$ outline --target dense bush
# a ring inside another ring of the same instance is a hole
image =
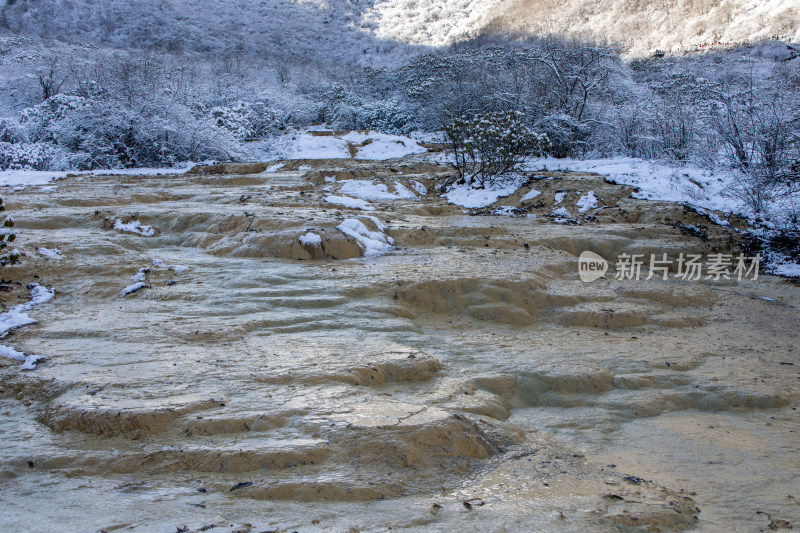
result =
[[[14,143],[0,142],[0,170],[59,170],[74,167],[73,160],[74,154],[67,152],[52,144],[43,142],[33,143]]]
[[[179,161],[212,159],[229,160],[238,156],[239,145],[230,132],[217,126],[211,117],[198,117],[187,108],[174,102],[164,101],[144,102],[138,106],[127,104],[109,96],[99,95],[88,97],[60,94],[22,112],[21,124],[27,128],[29,138],[36,144],[28,145],[10,145],[12,154],[31,146],[38,149],[33,167],[52,168],[46,161],[48,156],[62,149],[70,154],[68,165],[80,169],[133,167],[170,165]]]
[[[446,143],[446,155],[458,173],[459,182],[476,188],[482,188],[504,174],[512,170],[527,157],[544,155],[549,146],[546,136],[533,131],[523,124],[518,113],[510,112],[479,113],[469,117],[462,116],[452,120],[443,127]]]
[[[286,126],[281,111],[273,108],[266,102],[238,102],[231,106],[216,106],[205,112],[213,119],[216,127],[228,132],[239,141],[247,141],[264,138],[277,133]]]
[[[18,143],[27,142],[28,137],[26,131],[17,123],[4,119],[0,119],[0,142],[9,143]]]
[[[554,40],[505,40],[485,38],[462,46],[416,58],[399,69],[374,75],[382,86],[398,86],[408,100],[416,105],[418,122],[423,129],[436,129],[447,112],[457,115],[502,111],[518,111],[525,123],[548,136],[554,155],[562,157],[584,153],[590,150],[604,110],[612,102],[608,82],[622,67],[616,54],[610,49]]]

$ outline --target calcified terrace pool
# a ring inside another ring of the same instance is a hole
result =
[[[708,254],[739,250],[739,234],[677,204],[633,200],[630,188],[607,183],[597,175],[551,172],[531,173],[525,185],[487,210],[469,210],[446,203],[434,190],[449,170],[423,154],[385,162],[289,161],[267,173],[265,165],[218,165],[175,176],[65,177],[53,190],[29,189],[3,192],[25,257],[3,271],[5,309],[31,301],[29,284],[55,290],[54,297],[25,311],[37,322],[12,331],[2,342],[22,352],[44,356],[31,371],[19,371],[20,361],[0,358],[0,528],[4,531],[676,531],[751,531],[800,524],[799,370],[800,290],[785,280],[765,275],[737,280],[615,279],[613,265],[607,276],[586,284],[579,277],[578,256],[588,250],[608,259],[625,254]],[[325,200],[340,195],[348,180],[369,180],[399,194],[368,212]],[[599,200],[574,226],[550,218],[556,193],[570,211],[588,190]],[[685,229],[706,222],[705,240]]]

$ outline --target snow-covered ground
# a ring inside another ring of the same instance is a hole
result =
[[[737,179],[732,173],[724,170],[707,170],[691,164],[675,165],[632,158],[618,158],[585,160],[548,158],[531,161],[524,167],[528,170],[562,170],[597,173],[610,182],[638,187],[632,197],[645,200],[666,201],[686,204],[708,217],[710,221],[722,226],[728,226],[729,222],[724,218],[724,214],[738,214],[748,219],[753,228],[753,235],[766,236],[771,231],[785,226],[800,204],[800,195],[796,194],[788,197],[774,199],[766,203],[764,213],[755,213],[737,193]],[[768,256],[767,269],[771,273],[792,277],[800,277],[800,267],[788,257],[775,251],[764,250]],[[722,217],[711,211],[723,212]]]
[[[116,169],[101,169],[89,171],[43,171],[21,170],[0,170],[0,186],[22,187],[41,186],[44,192],[51,191],[52,182],[64,178],[68,175],[89,176],[118,175],[159,175],[182,174],[195,166],[195,162],[186,162],[172,168],[138,168]]]
[[[113,226],[114,229],[123,233],[130,233],[142,236],[149,237],[153,236],[155,234],[155,230],[151,226],[142,224],[137,220],[133,220],[127,223],[123,223],[121,219],[117,219]]]
[[[572,159],[539,158],[526,163],[521,169],[528,171],[567,171],[596,173],[605,177],[608,182],[634,186],[640,190],[632,195],[639,199],[685,203],[697,208],[749,216],[747,206],[733,192],[733,177],[729,173],[704,169],[691,165],[679,166],[633,158],[617,158],[584,160]],[[523,181],[519,176],[512,176],[481,189],[474,189],[464,186],[451,187],[444,195],[450,203],[470,208],[481,208],[492,204],[500,197],[511,195],[519,189]],[[589,209],[596,200],[591,193],[580,199],[580,207]],[[532,190],[522,200],[534,199],[538,195],[538,191]],[[556,205],[563,201],[564,193],[557,193],[555,197]]]
[[[386,134],[371,131],[367,133],[357,132],[350,132],[340,138],[346,142],[358,147],[355,159],[370,160],[383,160],[401,157],[408,155],[422,153],[426,152],[427,150],[411,138],[403,136]]]
[[[63,253],[57,248],[50,249],[41,247],[37,250],[39,254],[48,259],[52,259],[57,260],[63,258]]]
[[[348,208],[357,209],[368,211],[373,211],[376,209],[369,202],[356,198],[334,195],[327,195],[324,199],[326,202]]]
[[[361,220],[354,218],[344,220],[337,228],[340,231],[346,235],[355,239],[363,249],[365,257],[380,255],[384,254],[393,249],[394,240],[385,234],[386,226],[374,217],[366,217],[376,225],[378,231],[371,231],[367,227]]]
[[[2,170],[0,173],[0,186],[13,186],[17,187],[38,186],[47,186],[51,181],[65,177],[71,172],[47,171],[13,170]]]
[[[541,191],[536,190],[535,188],[530,188],[532,189],[521,198],[521,201],[525,201],[532,200],[541,195]]]
[[[732,173],[721,170],[708,170],[691,164],[675,165],[633,158],[621,157],[617,158],[583,160],[573,159],[539,158],[528,162],[520,169],[527,171],[567,171],[596,173],[612,183],[634,186],[639,190],[631,195],[636,199],[673,202],[689,205],[712,222],[725,227],[731,225],[724,217],[728,214],[736,214],[747,218],[754,227],[754,235],[764,235],[781,225],[792,210],[785,209],[785,202],[800,206],[800,197],[794,197],[778,202],[768,203],[764,213],[755,214],[736,192],[737,188],[736,179]],[[519,174],[514,174],[487,185],[485,189],[476,189],[463,185],[449,187],[443,195],[452,204],[472,209],[487,207],[501,198],[515,193],[525,180]],[[765,250],[768,255],[767,270],[772,273],[792,277],[800,277],[800,267],[789,258],[773,251]],[[558,207],[565,197],[565,193],[555,193],[554,222],[568,222],[572,217],[567,209]],[[586,212],[598,205],[594,192],[590,191],[577,200],[578,213]],[[497,209],[492,214],[514,216],[518,213],[513,209]],[[520,201],[527,201],[539,195],[539,191],[532,189]]]
[[[586,195],[580,197],[576,204],[578,208],[578,212],[583,213],[588,211],[597,207],[598,202],[593,191],[589,191]]]
[[[26,303],[13,306],[6,312],[0,315],[0,338],[5,337],[9,331],[37,322],[26,313],[35,307],[48,302],[55,296],[55,290],[47,288],[38,284],[30,284],[28,288],[31,294],[31,300]],[[47,358],[44,356],[24,353],[6,345],[0,345],[0,356],[10,359],[21,361],[20,370],[34,370],[39,361]]]
[[[452,186],[446,191],[444,195],[450,203],[468,208],[481,208],[486,207],[496,202],[499,198],[508,196],[514,193],[521,187],[524,180],[520,175],[513,175],[507,179],[486,184],[485,188],[481,189],[476,189],[466,185]]]
[[[335,132],[318,127],[304,129],[292,131],[282,136],[258,142],[252,144],[251,150],[255,159],[260,160],[289,159],[350,159],[352,149],[356,153],[351,157],[358,160],[385,160],[428,151],[411,137],[380,133],[375,131],[363,132]]]
[[[307,132],[300,131],[291,133],[277,139],[266,141],[263,148],[268,152],[276,153],[278,159],[345,159],[350,157],[346,142],[339,138],[331,136],[313,135]]]
[[[390,191],[386,185],[381,183],[377,183],[367,180],[348,180],[343,182],[339,190],[343,194],[369,201],[390,201],[394,200],[415,198],[416,194],[400,183],[395,181],[393,185],[394,191]]]
[[[128,295],[138,291],[148,286],[143,281],[139,281],[127,286],[120,291],[120,297],[124,297]]]
[[[521,170],[590,172],[604,176],[607,181],[637,187],[633,197],[645,200],[677,202],[689,205],[715,223],[724,226],[729,224],[723,214],[740,214],[756,224],[756,215],[735,192],[736,178],[729,172],[705,169],[694,165],[677,165],[626,157],[604,159],[567,159],[541,158],[527,162]],[[264,143],[257,149],[264,158],[321,159],[349,159],[354,149],[356,159],[383,160],[425,152],[425,148],[412,138],[375,132],[336,133],[320,127],[311,127],[304,130],[298,130]],[[428,192],[423,185],[414,181],[407,186],[397,181],[389,185],[365,179],[338,181],[332,176],[329,180],[339,193],[325,195],[324,200],[328,203],[346,208],[373,211],[377,208],[369,202],[384,202],[402,199],[411,199]],[[465,185],[449,187],[442,195],[452,204],[471,209],[484,208],[517,191],[525,180],[521,175],[512,175],[507,178],[487,185],[484,189],[474,189]],[[0,173],[0,184],[20,188],[36,186],[45,192],[52,189],[51,181],[66,176],[66,172],[4,171]],[[153,175],[183,172],[192,167],[192,162],[177,168],[108,170],[77,173],[83,175],[120,174],[131,175],[145,174]],[[765,231],[780,225],[781,209],[777,204],[769,206],[768,212],[759,214],[758,222]],[[113,226],[116,230],[146,236],[154,235],[155,229],[135,221],[124,224],[118,219]],[[800,266],[780,258],[773,258],[773,273],[800,277]],[[585,212],[594,207],[598,201],[590,191],[578,200],[578,212]],[[521,201],[533,200],[540,193],[532,188]],[[359,228],[348,227],[349,234],[367,235]],[[44,249],[41,254],[53,260],[59,255]],[[277,172],[283,164],[275,164],[266,171]],[[437,161],[445,161],[443,153],[430,157]],[[554,210],[553,214],[566,219],[568,215]],[[516,211],[506,210],[497,214],[515,215]],[[790,202],[800,203],[800,198],[790,198]],[[564,196],[556,194],[556,205]],[[371,243],[368,249],[376,248]]]
[[[182,265],[177,264],[171,265],[166,264],[163,260],[159,259],[153,259],[152,264],[156,267],[161,268],[165,268],[173,271],[176,275],[181,274],[189,270],[189,267]]]
[[[299,236],[298,240],[301,244],[305,246],[320,247],[322,244],[322,237],[318,234],[311,232],[307,232],[306,234]]]
[[[336,184],[325,188],[327,192],[337,186],[339,194],[329,194],[324,197],[325,202],[347,208],[371,211],[377,209],[369,202],[387,202],[404,199],[413,199],[427,193],[426,187],[417,181],[411,181],[410,188],[397,181],[388,185],[370,180],[358,179],[337,181],[333,175],[325,178],[326,183]]]
[[[680,202],[707,209],[746,214],[747,210],[743,202],[732,193],[732,175],[723,172],[707,170],[693,165],[674,166],[663,163],[633,158],[592,159],[587,160],[544,158],[529,162],[524,168],[528,170],[561,170],[596,173],[606,177],[608,181],[637,187],[639,191],[633,196],[640,199]]]

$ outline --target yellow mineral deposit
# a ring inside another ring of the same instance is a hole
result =
[[[800,289],[786,280],[762,275],[755,281],[615,280],[613,270],[590,284],[579,280],[578,257],[586,249],[610,260],[623,253],[707,253],[738,249],[741,235],[677,204],[633,200],[630,187],[608,184],[598,175],[546,173],[484,211],[506,206],[520,216],[475,216],[443,199],[435,189],[449,170],[425,154],[380,163],[330,160],[289,161],[273,172],[270,165],[216,165],[173,176],[76,176],[57,181],[54,192],[30,188],[2,193],[15,221],[22,261],[3,269],[5,307],[29,300],[26,284],[34,282],[56,290],[56,298],[28,312],[38,322],[13,331],[2,343],[49,358],[32,371],[20,372],[18,360],[0,359],[0,528],[4,531],[446,531],[591,531],[648,530],[753,531],[800,521],[800,424],[798,420]],[[372,202],[368,212],[325,202],[350,178],[426,192],[413,198]],[[581,225],[553,224],[550,215],[557,192],[566,193],[560,205],[573,212],[580,192],[592,190],[599,202]],[[708,225],[706,240],[681,230],[696,223]],[[61,250],[57,258],[36,253],[39,248]]]

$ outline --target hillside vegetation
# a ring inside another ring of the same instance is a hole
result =
[[[674,50],[724,43],[761,40],[777,36],[800,41],[800,6],[793,0],[670,0],[612,1],[578,0],[567,2],[546,0],[139,0],[135,2],[84,0],[6,0],[0,15],[0,26],[37,37],[54,38],[70,42],[93,42],[116,47],[154,47],[174,51],[186,50],[218,53],[242,51],[268,56],[317,57],[366,63],[393,61],[414,51],[404,45],[429,47],[449,45],[485,33],[522,32],[535,35],[554,35],[619,44],[635,55],[646,55],[657,49]]]
[[[647,55],[657,50],[673,51],[689,50],[751,42],[777,37],[800,41],[800,4],[793,0],[663,0],[612,1],[576,0],[565,2],[550,0],[511,0],[500,4],[494,17],[488,25],[495,31],[517,31],[542,35],[558,35],[606,42],[617,43],[633,56]]]

